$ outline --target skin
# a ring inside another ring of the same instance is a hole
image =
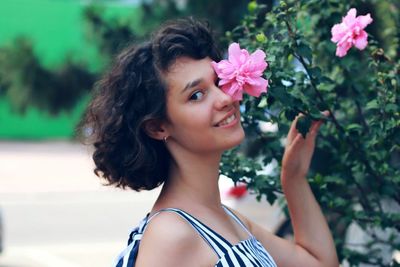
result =
[[[221,200],[218,186],[219,164],[223,152],[238,145],[244,138],[244,132],[240,122],[239,103],[234,101],[216,86],[217,77],[211,66],[211,60],[207,58],[198,60],[183,57],[178,59],[165,75],[169,90],[167,96],[167,106],[168,122],[156,122],[147,127],[148,134],[155,139],[162,140],[167,137],[166,145],[172,156],[171,168],[168,181],[164,185],[160,194],[152,209],[151,214],[163,208],[173,207],[181,209],[191,214],[234,244],[250,237],[226,213],[221,206]],[[339,266],[333,240],[325,219],[305,177],[308,171],[315,144],[315,139],[322,122],[314,122],[310,132],[304,140],[294,127],[297,117],[289,131],[283,159],[281,176],[283,188],[288,204],[294,230],[295,243],[279,238],[237,212],[232,210],[247,226],[250,231],[264,246],[274,259],[279,267],[300,266],[323,266],[330,267]],[[216,254],[187,222],[174,213],[162,212],[151,220],[143,236],[135,266],[214,266],[218,260]],[[233,111],[239,121],[234,126],[227,128],[214,126]],[[184,91],[187,84],[200,79],[199,84]]]

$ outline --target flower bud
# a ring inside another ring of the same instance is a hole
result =
[[[258,6],[256,1],[251,1],[248,5],[248,9],[250,13],[252,13],[257,9],[257,5]]]
[[[264,33],[260,33],[256,35],[256,40],[261,43],[263,43],[267,41],[267,39]]]

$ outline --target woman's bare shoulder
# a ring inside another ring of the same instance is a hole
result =
[[[138,255],[135,266],[144,266],[148,267],[153,266],[189,266],[192,260],[190,256],[196,249],[199,243],[198,240],[198,234],[187,221],[174,212],[163,211],[152,218],[147,226],[140,243]]]

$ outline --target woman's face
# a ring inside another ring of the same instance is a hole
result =
[[[244,132],[240,122],[240,118],[239,101],[234,102],[231,97],[218,88],[217,84],[218,82],[217,76],[212,67],[210,58],[205,58],[201,60],[197,60],[186,57],[181,57],[171,67],[166,75],[166,80],[168,85],[167,102],[167,114],[169,121],[166,125],[170,137],[179,145],[185,149],[190,151],[202,153],[213,152],[221,152],[240,144],[244,137]]]

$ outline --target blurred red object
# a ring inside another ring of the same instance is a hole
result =
[[[247,188],[246,184],[239,184],[239,185],[231,187],[227,192],[226,195],[229,197],[237,198],[237,199],[241,198],[245,196],[247,192]]]

